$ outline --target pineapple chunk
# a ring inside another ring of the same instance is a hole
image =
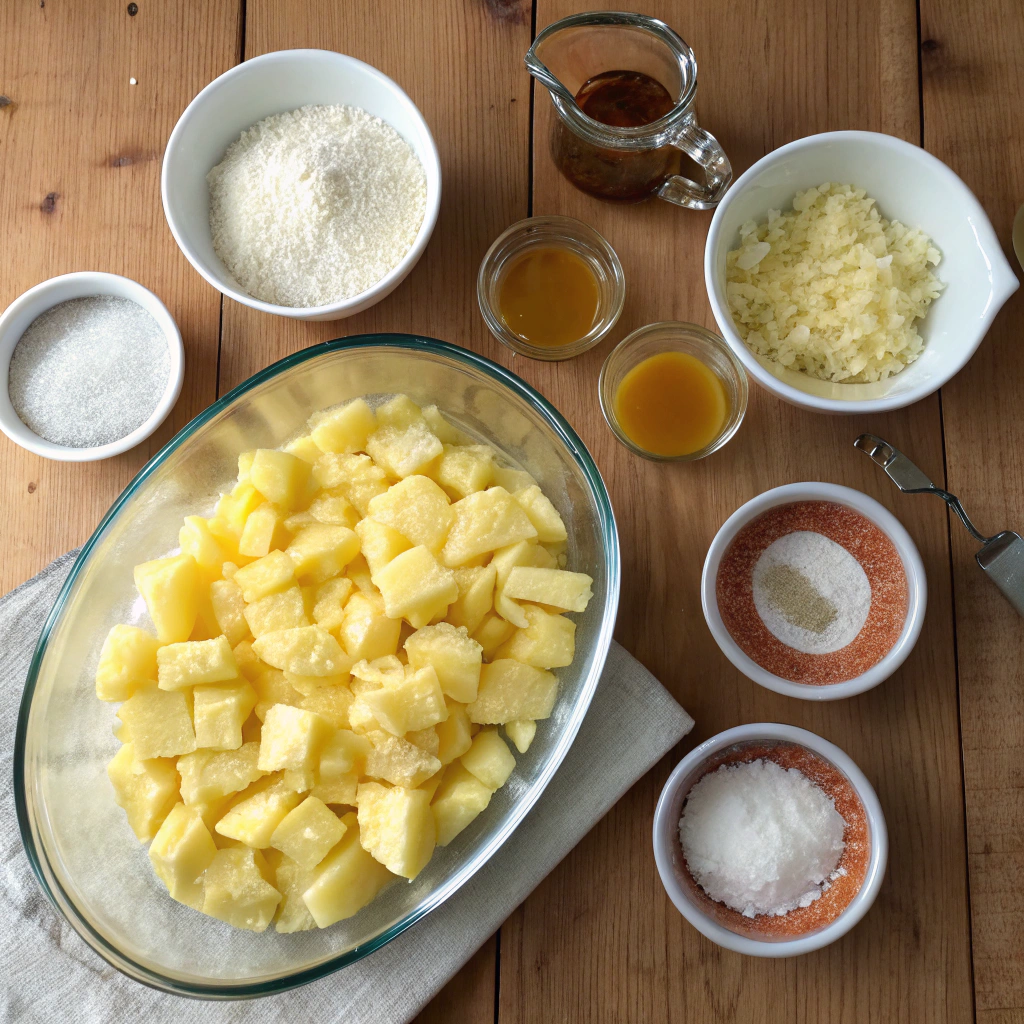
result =
[[[410,731],[404,737],[407,741],[436,757],[440,748],[440,742],[435,725],[423,729]],[[447,714],[447,707],[445,713]]]
[[[257,783],[242,794],[242,798],[215,824],[215,831],[220,835],[237,840],[252,848],[263,849],[270,845],[270,837],[283,819],[300,801],[300,795],[286,785],[283,780],[268,778]]]
[[[260,448],[255,454],[250,471],[250,483],[267,500],[291,512],[305,506],[311,497],[311,468],[309,464],[296,456],[286,452]]]
[[[538,485],[534,484],[514,493],[514,497],[523,508],[537,532],[538,541],[542,543],[558,543],[567,540],[567,532],[561,517],[550,500],[543,493]]]
[[[549,554],[535,542],[523,541],[495,552],[491,562],[496,571],[494,606],[495,611],[520,628],[526,628],[529,623],[522,607],[505,593],[505,587],[512,569],[518,566],[538,566],[553,567],[554,563]]]
[[[426,546],[436,555],[443,546],[454,517],[449,499],[437,483],[424,475],[412,475],[391,486],[387,492],[374,498],[369,505],[369,515],[372,520],[390,527],[409,540],[412,546]],[[371,571],[376,571],[368,555]]]
[[[225,553],[219,541],[211,531],[207,520],[198,516],[187,516],[184,520],[184,524],[179,531],[179,544],[183,554],[191,555],[205,575],[219,575],[221,565],[225,559]]]
[[[106,701],[124,701],[130,697],[139,684],[151,683],[157,679],[157,651],[160,643],[147,632],[137,627],[119,624],[112,627],[103,644],[96,672],[95,682],[97,698]]]
[[[347,566],[345,575],[350,579],[358,590],[364,593],[377,595],[378,591],[372,581],[368,565],[361,553]]]
[[[378,861],[383,864],[393,873],[409,879],[414,879],[430,859],[435,845],[436,830],[428,793],[423,791],[398,787],[390,788],[372,782],[360,784],[357,795],[358,820],[361,845]]]
[[[462,446],[445,444],[442,455],[434,472],[434,477],[444,490],[457,500],[476,492],[482,491],[492,482],[494,469],[494,451],[487,446],[481,445]]]
[[[363,772],[368,758],[373,749],[368,739],[347,729],[338,729],[330,736],[321,749],[318,769],[320,777],[331,777]]]
[[[224,635],[214,639],[174,643],[160,648],[157,653],[158,675],[158,687],[164,690],[179,690],[195,685],[233,680],[238,678],[238,670],[230,644]]]
[[[213,613],[220,631],[234,648],[250,636],[250,630],[244,616],[245,605],[240,586],[233,580],[225,579],[212,582],[209,588],[209,598]]]
[[[131,741],[122,746],[107,767],[107,773],[113,787],[116,803],[126,811],[128,823],[139,840],[145,843],[154,837],[173,806],[177,803],[179,778],[172,760],[160,758],[136,759],[137,749]]]
[[[321,749],[331,734],[331,727],[325,720],[315,713],[285,704],[279,704],[270,708],[265,716],[261,736],[259,766],[261,770],[271,772],[284,769],[311,770],[318,762]]]
[[[471,635],[476,631],[486,614],[492,610],[496,577],[496,568],[492,565],[487,566],[460,568],[455,570],[456,583],[459,589],[459,597],[449,608],[446,614],[447,621],[456,626],[464,626]]]
[[[404,394],[397,394],[377,408],[376,418],[378,426],[389,426],[397,428],[404,428],[416,423],[426,423],[425,419],[419,406],[408,396]]]
[[[304,697],[310,696],[316,691],[327,688],[332,689],[339,686],[344,687],[350,680],[348,673],[344,671],[338,674],[329,676],[313,676],[301,675],[285,671],[285,679],[296,691]]]
[[[308,510],[290,514],[284,521],[284,527],[289,535],[296,535],[309,526],[319,522]]]
[[[310,422],[312,440],[320,451],[334,453],[354,453],[364,451],[369,434],[375,430],[376,422],[373,412],[363,399],[359,398],[339,407],[312,418]]]
[[[421,414],[424,420],[438,439],[445,444],[458,444],[463,442],[463,435],[441,414],[436,405],[422,407]]]
[[[282,784],[287,788],[301,795],[308,793],[315,786],[315,773],[310,769],[287,769],[282,772]]]
[[[319,928],[325,928],[339,921],[353,916],[371,901],[394,877],[385,867],[377,862],[362,846],[356,813],[349,812],[341,819],[347,830],[341,841],[318,866],[315,872],[315,880],[303,895],[303,900]]]
[[[435,794],[431,809],[435,822],[437,845],[446,846],[474,820],[488,805],[493,792],[482,783],[459,762],[450,766]]]
[[[199,750],[178,758],[177,770],[181,777],[181,797],[188,805],[212,805],[233,794],[241,792],[265,774],[258,767],[259,743],[250,741],[231,751],[218,752]]]
[[[204,898],[202,909],[204,913],[239,928],[259,932],[264,931],[273,919],[281,894],[265,878],[256,859],[258,855],[254,850],[243,847],[234,847],[217,851],[204,876]]]
[[[497,790],[503,786],[515,767],[515,759],[495,728],[489,728],[480,730],[473,740],[470,748],[461,758],[462,764],[487,787],[492,790]]]
[[[293,586],[283,591],[268,595],[246,606],[244,616],[249,629],[254,637],[259,638],[267,633],[310,625],[305,610],[302,592],[298,586]]]
[[[265,719],[267,711],[275,704],[286,704],[301,708],[304,697],[287,680],[282,671],[265,667],[262,672],[251,681],[257,695],[257,703],[253,711],[261,722]]]
[[[574,657],[574,639],[576,624],[562,615],[552,614],[537,606],[529,605],[522,609],[529,623],[525,629],[518,629],[495,653],[498,659],[514,659],[537,668],[547,669],[570,666]]]
[[[197,910],[202,910],[204,886],[202,876],[216,854],[217,849],[198,809],[178,803],[171,810],[158,831],[149,849],[149,857],[156,874],[165,884],[172,898]]]
[[[321,777],[311,790],[311,795],[316,797],[326,804],[351,806],[355,806],[359,776],[357,772],[353,771],[339,775]]]
[[[367,438],[366,451],[379,466],[392,477],[401,479],[423,471],[427,465],[442,454],[442,444],[430,430],[421,418],[404,427],[386,425],[378,428]],[[378,410],[378,422],[380,422],[380,410]]]
[[[520,504],[502,487],[492,487],[487,490],[471,494],[452,505],[455,519],[442,552],[443,563],[452,568],[466,564],[476,557],[520,541],[535,538],[537,532]]]
[[[313,583],[321,583],[340,574],[345,566],[359,553],[359,539],[356,533],[346,527],[325,524],[316,522],[304,528],[285,550],[295,564],[295,576]]]
[[[248,682],[241,680],[227,685],[198,685],[193,692],[194,707],[193,714],[197,747],[226,751],[235,750],[242,746],[242,726],[254,708],[257,701],[256,692]]]
[[[179,642],[187,640],[194,626],[199,607],[201,576],[195,559],[188,553],[142,563],[134,568],[134,578],[136,586],[145,601],[161,644]]]
[[[369,503],[376,495],[384,493],[388,488],[387,475],[366,455],[342,454],[331,453],[322,455],[314,467],[314,475],[320,486],[326,489],[336,489],[364,516],[368,514]]]
[[[208,528],[226,550],[236,547],[248,515],[263,502],[263,497],[252,484],[249,479],[238,482],[229,494],[222,494],[215,507],[215,515],[208,522]]]
[[[287,515],[286,511],[270,502],[264,502],[251,512],[246,519],[238,544],[239,554],[256,558],[265,556],[273,549],[285,548],[289,538],[289,533],[284,524]]]
[[[398,555],[412,546],[408,540],[395,529],[373,519],[365,518],[356,525],[355,532],[359,538],[361,550],[372,575],[377,573]],[[383,494],[380,499],[387,498]]]
[[[312,466],[321,455],[321,451],[310,435],[302,435],[287,443],[284,447],[284,451],[298,458]],[[250,455],[255,456],[255,451]]]
[[[349,661],[335,637],[319,626],[305,626],[266,633],[253,642],[253,650],[264,661],[273,667],[299,675],[316,676],[336,675],[348,671]]]
[[[361,520],[360,514],[354,507],[342,494],[327,490],[319,492],[307,510],[310,517],[318,522],[327,524],[345,526],[353,529]]]
[[[320,584],[316,590],[312,616],[315,623],[325,629],[332,632],[340,628],[344,620],[344,608],[354,588],[352,581],[344,577],[338,577]]]
[[[536,721],[528,720],[517,720],[505,723],[504,727],[506,734],[512,741],[521,754],[527,752],[535,736],[537,728]]]
[[[295,580],[295,565],[291,558],[282,551],[275,550],[249,564],[238,569],[232,579],[240,587],[246,604],[250,604],[270,594],[278,592],[294,584]]]
[[[536,484],[535,479],[528,472],[507,467],[495,466],[494,477],[495,484],[504,488],[510,493],[515,493]]]
[[[429,800],[432,800],[443,779],[446,771],[442,769],[429,779],[424,782],[417,788],[427,794]]]
[[[352,675],[355,680],[352,684],[353,692],[359,694],[384,686],[403,682],[406,675],[406,668],[396,655],[388,655],[371,661],[361,660],[352,667]],[[372,684],[367,687],[364,683]]]
[[[368,735],[372,748],[366,760],[365,774],[371,778],[382,779],[399,787],[415,788],[432,776],[442,767],[439,759],[403,738],[399,738],[381,730],[373,730]]]
[[[483,666],[477,700],[468,706],[467,711],[471,722],[482,724],[501,724],[520,719],[540,720],[549,717],[557,694],[557,679],[552,673],[508,659],[500,659]]]
[[[443,765],[447,765],[464,754],[472,744],[471,724],[464,704],[446,700],[449,712],[448,718],[436,726],[435,731],[438,738],[438,748],[435,754]]]
[[[117,716],[129,728],[137,759],[144,760],[160,757],[171,757],[196,750],[195,734],[185,695],[179,691],[164,691],[155,686],[146,686],[138,689],[118,710]]]
[[[300,699],[298,706],[319,715],[335,728],[344,729],[349,727],[349,712],[354,700],[352,692],[347,686],[341,684],[332,686],[321,687]]]
[[[472,637],[482,646],[483,657],[491,659],[494,653],[512,634],[515,628],[512,624],[502,617],[494,613],[487,613]]]
[[[416,628],[424,626],[436,617],[443,615],[449,606],[458,596],[458,589],[453,572],[442,566],[426,546],[417,546],[399,555],[372,577],[384,600],[386,614],[392,619],[405,618]]]
[[[584,612],[592,595],[592,578],[586,574],[551,568],[537,568],[517,566],[510,573],[504,589],[507,596],[516,599],[543,604],[571,612]]]
[[[470,637],[465,627],[457,628],[446,622],[423,627],[409,637],[405,645],[411,667],[417,669],[429,666],[436,672],[441,688],[445,695],[462,703],[469,703],[476,699],[482,660],[482,646]]]
[[[287,814],[271,835],[271,845],[285,854],[305,869],[312,870],[341,839],[347,828],[323,801],[314,796],[309,796]]]
[[[354,659],[373,660],[388,655],[397,653],[401,622],[387,617],[383,598],[378,594],[361,592],[352,595],[345,607],[344,618],[338,634],[347,652]]]
[[[313,929],[316,924],[301,895],[312,885],[315,877],[313,872],[305,869],[287,856],[283,856],[274,873],[275,885],[282,897],[275,919],[275,928],[278,933],[287,934]]]
[[[384,729],[396,736],[403,736],[407,733],[428,728],[447,718],[448,712],[437,676],[433,668],[428,666],[412,673],[397,683],[387,685],[363,694],[357,698],[356,703],[363,705]]]

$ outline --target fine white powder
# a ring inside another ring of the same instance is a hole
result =
[[[401,261],[411,247],[423,221],[426,201],[426,175],[410,145],[386,122],[352,106],[308,106],[259,121],[228,148],[222,161],[207,174],[210,197],[210,227],[215,252],[242,288],[259,300],[292,307],[320,306],[352,297],[376,284]]]
[[[844,821],[830,797],[797,769],[785,769],[771,760],[725,765],[703,777],[689,792],[679,825],[679,836],[687,866],[696,882],[714,899],[750,918],[759,915],[781,915],[814,902],[842,870],[837,868],[844,849]]]
[[[825,654],[842,649],[855,639],[863,627],[870,609],[872,593],[870,583],[862,566],[846,548],[821,534],[811,531],[794,531],[776,540],[763,551],[753,570],[753,598],[756,610],[767,628],[781,642],[804,654]],[[799,601],[781,602],[777,583],[779,567],[785,567],[802,577],[803,590],[832,608],[831,622],[817,624],[820,628],[807,628],[792,611]]]

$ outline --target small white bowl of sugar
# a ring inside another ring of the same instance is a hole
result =
[[[163,303],[147,288],[123,276],[98,272],[77,272],[49,279],[21,294],[0,317],[0,428],[11,440],[37,455],[60,461],[94,461],[121,454],[148,438],[166,418],[181,392],[185,357],[178,327]]]

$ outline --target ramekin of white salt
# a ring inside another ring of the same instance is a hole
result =
[[[95,461],[125,452],[149,437],[164,421],[180,394],[184,368],[184,355],[180,332],[166,307],[152,292],[130,279],[108,273],[78,272],[49,279],[21,294],[0,317],[0,428],[12,441],[41,456],[60,461]]]
[[[666,782],[656,809],[653,832],[655,858],[661,880],[672,903],[697,930],[722,947],[752,956],[785,957],[803,954],[830,944],[855,926],[873,904],[883,880],[888,850],[887,830],[879,801],[866,777],[844,751],[811,732],[786,725],[762,723],[733,728],[704,741],[682,760]]]

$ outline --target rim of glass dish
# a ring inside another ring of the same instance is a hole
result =
[[[650,461],[665,463],[696,462],[723,448],[735,435],[744,421],[749,399],[749,384],[746,372],[742,364],[723,338],[703,326],[691,322],[675,321],[661,321],[642,326],[625,337],[609,354],[602,365],[598,385],[598,394],[601,410],[606,423],[616,439],[634,454]],[[739,396],[739,411],[735,421],[729,429],[724,430],[710,443],[703,448],[689,454],[673,456],[650,452],[633,442],[621,428],[614,411],[614,396],[606,400],[605,387],[609,366],[617,356],[655,330],[670,328],[680,333],[697,335],[701,341],[721,351],[734,370]]]
[[[13,755],[14,798],[19,829],[26,856],[44,892],[82,938],[101,957],[124,974],[149,987],[180,996],[222,1000],[274,994],[304,985],[351,965],[390,942],[459,890],[500,848],[540,798],[576,737],[605,665],[617,611],[620,582],[620,556],[614,512],[601,474],[582,440],[552,404],[517,375],[485,357],[444,341],[405,333],[379,333],[330,340],[302,350],[273,363],[236,386],[197,415],[151,458],[120,494],[80,550],[43,627],[29,667],[19,710]],[[86,560],[117,514],[145,480],[186,440],[240,397],[296,365],[333,351],[362,348],[387,348],[432,352],[485,373],[533,405],[576,459],[595,497],[605,555],[608,598],[602,616],[595,649],[597,654],[584,687],[585,698],[557,741],[555,755],[538,779],[533,797],[514,809],[504,827],[444,884],[398,921],[355,948],[311,966],[274,978],[237,984],[185,982],[154,971],[121,952],[85,918],[50,868],[45,852],[37,848],[27,801],[24,763],[28,720],[40,665],[56,622]]]

